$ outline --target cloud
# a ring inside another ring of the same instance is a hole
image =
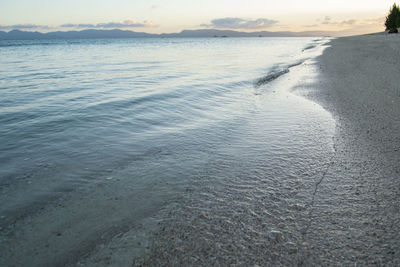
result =
[[[385,21],[386,17],[380,17],[378,18],[367,19],[366,18],[365,23],[370,24],[381,24],[383,25]]]
[[[153,5],[149,8],[155,10],[153,9],[157,9],[161,6],[157,5]]]
[[[367,33],[383,31],[383,25],[384,17],[369,18],[361,19],[357,19],[335,20],[328,16],[323,18],[317,19],[317,23],[312,25],[305,25],[302,27],[314,28],[318,29],[325,28],[330,28],[335,32],[330,32],[335,36],[345,36],[357,34],[365,34]]]
[[[318,27],[320,25],[318,24],[313,24],[311,25],[303,25],[303,27],[310,28]]]
[[[4,25],[0,25],[0,30],[16,30],[14,29],[23,30],[32,30],[30,31],[37,30],[52,30],[58,28],[65,28],[88,29],[105,29],[124,28],[155,27],[159,26],[150,21],[137,22],[133,20],[126,20],[121,22],[113,22],[93,24],[75,24],[71,23],[63,24],[57,27],[50,26],[46,25],[28,24]]]
[[[65,28],[94,28],[97,26],[93,24],[75,24],[67,23],[69,24],[64,24],[60,25],[60,27]]]
[[[157,27],[157,25],[150,21],[137,22],[133,20],[124,20],[126,21],[118,22],[99,23],[97,24],[71,24],[71,23],[60,25],[60,27],[65,28],[90,28],[97,29],[122,28],[129,28],[150,27]]]
[[[230,18],[225,18],[215,19],[211,21],[211,24],[201,24],[201,26],[206,27],[213,28],[234,29],[259,29],[271,27],[275,25],[279,21],[263,18],[262,18],[254,20],[247,20],[247,19],[228,17]]]
[[[0,25],[0,30],[12,30],[16,29],[21,30],[29,30],[42,29],[47,30],[52,29],[52,27],[45,25],[27,24],[17,24],[15,25]]]
[[[344,26],[351,26],[357,24],[358,21],[354,19],[349,19],[351,20],[345,20],[340,22],[339,25]]]
[[[324,16],[326,17],[323,19],[318,19],[316,20],[322,22],[320,23],[326,25],[331,24],[335,24],[332,22],[332,18],[328,16]]]
[[[317,20],[320,24],[325,25],[337,26],[342,27],[353,26],[360,23],[358,20],[352,19],[340,21],[336,21],[332,20],[332,18],[328,16],[324,16],[326,17],[322,19],[317,19]],[[305,27],[316,27],[320,25],[316,24],[313,24],[315,25],[309,25]]]

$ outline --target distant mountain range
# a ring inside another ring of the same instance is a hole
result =
[[[14,30],[8,32],[0,31],[0,40],[22,40],[45,39],[84,39],[107,38],[176,38],[183,37],[187,38],[216,37],[306,37],[329,36],[335,35],[335,32],[312,31],[296,32],[270,32],[266,31],[254,32],[243,32],[228,30],[205,29],[195,30],[184,30],[180,33],[158,34],[153,34],[116,29],[112,30],[99,30],[89,29],[91,30],[73,31],[59,31],[46,33]]]

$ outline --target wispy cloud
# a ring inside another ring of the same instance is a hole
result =
[[[332,18],[328,16],[324,16],[326,17],[323,19],[318,19],[316,20],[322,22],[320,23],[325,25],[332,24]]]
[[[16,24],[14,25],[0,25],[0,30],[12,30],[16,29],[23,30],[40,30],[38,29],[45,30],[49,30],[54,28],[47,25],[26,24]]]
[[[327,25],[342,26],[352,26],[358,23],[358,20],[352,19],[340,21],[336,21],[332,20],[332,18],[328,16],[324,16],[326,17],[322,19],[317,19],[318,22],[323,25]],[[318,24],[313,24],[315,25],[308,25],[311,26],[318,26]]]
[[[336,20],[328,16],[324,17],[316,20],[317,23],[309,25],[302,25],[306,28],[317,29],[329,29],[336,32],[338,36],[345,36],[355,34],[359,34],[373,32],[379,32],[383,27],[384,17],[373,18],[357,19]]]
[[[60,25],[60,27],[65,28],[94,28],[97,26],[94,24],[78,24],[66,23],[68,24],[64,24]]]
[[[309,25],[304,25],[304,27],[308,28],[312,28],[317,27],[320,25],[318,24],[313,24]]]
[[[259,29],[271,27],[277,24],[278,22],[279,21],[263,18],[261,18],[253,20],[244,19],[240,18],[229,17],[227,18],[221,18],[212,20],[210,24],[201,24],[201,26],[210,28],[229,29]]]
[[[339,25],[344,26],[350,26],[354,25],[358,23],[358,20],[352,19],[348,20],[346,20],[339,22]]]
[[[149,8],[155,10],[153,9],[157,9],[161,6],[157,5],[153,5]]]
[[[140,28],[159,27],[154,22],[148,21],[139,22],[132,20],[126,20],[121,22],[113,22],[93,24],[78,24],[68,23],[57,26],[42,25],[32,24],[27,24],[5,25],[0,25],[0,30],[16,30],[14,29],[31,31],[36,30],[45,30],[43,31],[53,30],[58,28],[81,29],[111,29],[118,28],[116,29],[127,28]]]
[[[89,28],[99,29],[120,28],[130,28],[151,27],[157,27],[157,25],[150,21],[136,22],[138,21],[130,20],[124,20],[126,21],[118,22],[99,23],[97,24],[71,24],[71,23],[60,25],[60,27],[65,28]]]
[[[383,25],[385,21],[386,17],[380,17],[378,18],[367,19],[366,18],[365,23],[372,24],[381,24]]]

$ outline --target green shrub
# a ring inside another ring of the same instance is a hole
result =
[[[385,23],[386,29],[387,30],[398,28],[400,27],[400,7],[395,3],[391,8],[388,15],[387,15]]]

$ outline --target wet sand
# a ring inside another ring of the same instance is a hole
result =
[[[370,35],[341,38],[332,41],[330,46],[318,60],[319,77],[317,85],[309,85],[312,89],[306,94],[332,113],[337,122],[335,141],[335,155],[327,172],[317,187],[313,201],[312,221],[307,231],[306,240],[310,247],[310,262],[325,265],[336,265],[359,266],[374,265],[395,266],[400,265],[400,85],[398,73],[400,69],[400,35],[375,34]]]

